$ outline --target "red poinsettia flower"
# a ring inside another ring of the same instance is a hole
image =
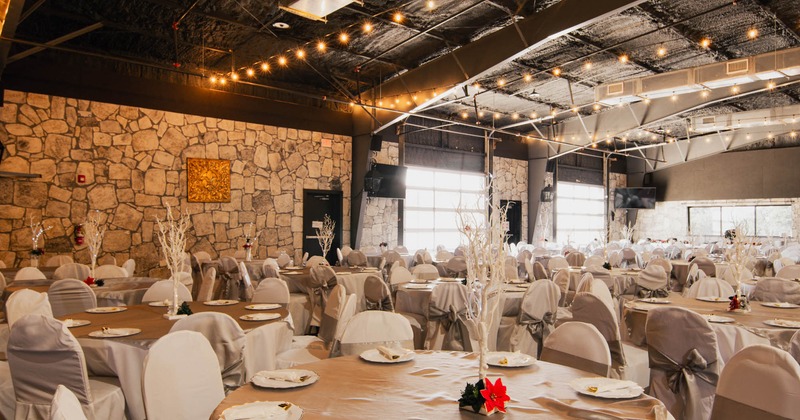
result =
[[[488,378],[484,378],[485,384],[485,389],[479,391],[485,400],[485,407],[487,412],[491,412],[495,408],[502,413],[506,413],[505,402],[510,401],[510,397],[506,393],[506,386],[503,385],[501,378],[498,378],[494,385]]]
[[[87,285],[91,285],[95,283],[95,279],[93,277],[89,276],[84,281]]]

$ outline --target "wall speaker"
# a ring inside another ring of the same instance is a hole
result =
[[[382,147],[382,140],[383,142],[382,136],[378,135],[373,135],[371,139],[371,141],[370,150],[378,152],[381,151]]]

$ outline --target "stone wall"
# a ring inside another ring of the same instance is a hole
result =
[[[495,204],[499,204],[499,200],[516,200],[522,202],[522,215],[521,238],[527,242],[531,239],[527,238],[528,188],[528,162],[525,160],[520,160],[498,157],[494,157],[493,161],[494,173],[493,183]]]
[[[623,239],[622,229],[626,226],[626,214],[627,210],[623,209],[615,210],[614,205],[614,188],[625,188],[627,185],[627,174],[615,173],[611,172],[609,175],[609,184],[607,202],[609,214],[613,214],[613,220],[610,218],[607,222],[609,236],[608,240],[612,241],[616,240]]]
[[[165,269],[159,265],[161,257],[154,231],[155,218],[164,218],[166,204],[190,214],[193,223],[188,242],[189,251],[208,251],[213,257],[232,254],[241,247],[243,230],[251,221],[264,232],[255,255],[262,258],[286,250],[299,259],[302,252],[303,189],[343,189],[343,243],[349,243],[351,155],[351,137],[74,99],[6,90],[4,103],[0,111],[0,140],[8,147],[7,156],[0,164],[0,170],[36,174],[42,178],[0,178],[0,258],[7,266],[26,266],[31,247],[29,223],[30,216],[53,227],[46,235],[44,246],[47,252],[73,255],[78,262],[89,262],[86,246],[75,247],[72,241],[73,226],[84,221],[88,211],[99,211],[108,228],[103,245],[103,254],[115,257],[119,264],[130,257],[137,261],[137,274],[164,275]],[[187,203],[185,161],[189,157],[231,160],[231,201],[227,203]],[[77,183],[78,174],[87,177],[84,183]]]
[[[367,199],[363,220],[360,247],[373,246],[378,247],[380,243],[387,242],[390,249],[403,244],[398,244],[398,206],[399,200],[387,198],[372,197]],[[384,141],[381,150],[374,155],[375,162],[380,164],[399,165],[398,144]]]
[[[545,241],[553,241],[553,222],[554,202],[544,203],[546,202],[540,202],[539,211],[538,213],[534,230],[534,236],[531,240],[531,243],[538,246],[543,245]],[[539,188],[540,192],[545,186],[549,185],[554,187],[553,176],[553,172],[545,172],[544,180],[542,184]]]

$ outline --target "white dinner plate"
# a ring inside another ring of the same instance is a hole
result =
[[[137,334],[141,332],[141,330],[137,328],[105,328],[107,329],[93,331],[89,333],[89,337],[100,338],[115,338],[131,336]]]
[[[527,291],[527,289],[523,287],[507,287],[505,290],[505,292],[523,292]]]
[[[379,270],[378,268],[372,267],[362,268],[362,272],[378,272]]]
[[[696,299],[701,301],[710,302],[722,303],[723,302],[728,303],[730,300],[728,298],[722,297],[718,297],[705,296],[701,297],[697,297]]]
[[[288,267],[284,267],[284,269],[293,270],[302,270],[303,268],[304,267],[294,266],[286,266]]]
[[[634,398],[639,396],[644,392],[643,388],[634,382],[608,378],[598,377],[590,378],[579,378],[572,380],[569,384],[575,391],[582,394],[600,398],[613,399],[621,399]],[[602,392],[602,387],[611,387],[611,389]]]
[[[338,271],[334,273],[337,275],[349,275],[353,273],[349,271],[348,271]]]
[[[410,284],[406,284],[405,287],[407,289],[430,289],[430,286],[426,284],[416,284],[408,283]]]
[[[464,279],[462,278],[452,278],[447,277],[443,278],[439,278],[438,280],[442,282],[460,282]]]
[[[783,319],[774,319],[772,320],[768,320],[764,321],[763,320],[764,324],[776,327],[796,329],[800,329],[800,321],[796,321]]]
[[[90,313],[99,314],[108,313],[112,313],[121,312],[127,310],[127,308],[123,306],[113,306],[111,307],[100,307],[92,308],[85,310],[85,312]]]
[[[245,309],[252,310],[272,310],[280,308],[281,306],[280,304],[270,303],[267,303],[263,304],[253,304],[245,306]]]
[[[409,350],[406,354],[399,358],[394,360],[390,360],[386,358],[376,349],[370,349],[361,353],[360,356],[363,360],[376,363],[400,363],[409,361],[414,359],[415,355],[413,351]]]
[[[672,301],[666,299],[660,298],[642,298],[644,299],[639,299],[639,302],[654,304],[670,304],[671,302]]]
[[[292,371],[305,378],[299,382],[295,382],[276,379],[271,379],[260,375],[261,371],[252,377],[251,382],[257,387],[277,389],[285,389],[303,387],[314,383],[320,378],[314,371],[298,369],[285,369],[281,371]]]
[[[72,319],[67,319],[63,321],[68,328],[73,328],[89,325],[92,323],[88,320]]]
[[[234,305],[240,302],[236,300],[220,299],[222,300],[217,300],[207,301],[203,302],[204,305],[211,306],[225,306]]]
[[[790,303],[786,302],[762,302],[761,305],[766,307],[787,309],[800,308],[800,305]]]
[[[409,282],[415,284],[427,284],[428,282],[428,280],[424,279],[413,279]]]
[[[171,305],[171,301],[167,300],[165,301],[159,301],[149,302],[148,305],[154,307],[167,307]],[[178,306],[179,306],[184,302],[180,302]]]
[[[234,406],[223,411],[218,420],[234,420],[257,419],[292,420],[297,420],[302,417],[303,411],[300,407],[292,403],[275,401],[260,401]]]
[[[708,322],[715,323],[731,323],[735,322],[735,319],[730,317],[715,315],[705,315],[705,317]]]
[[[248,314],[240,316],[239,319],[246,321],[264,321],[276,319],[280,317],[281,315],[277,313],[255,313],[251,314]]]
[[[527,354],[512,352],[489,352],[487,355],[487,362],[489,366],[509,368],[532,366],[536,362],[535,358]]]

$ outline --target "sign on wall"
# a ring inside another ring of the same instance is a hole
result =
[[[229,160],[205,159],[197,158],[187,158],[187,180],[188,202],[231,202],[231,164]]]

